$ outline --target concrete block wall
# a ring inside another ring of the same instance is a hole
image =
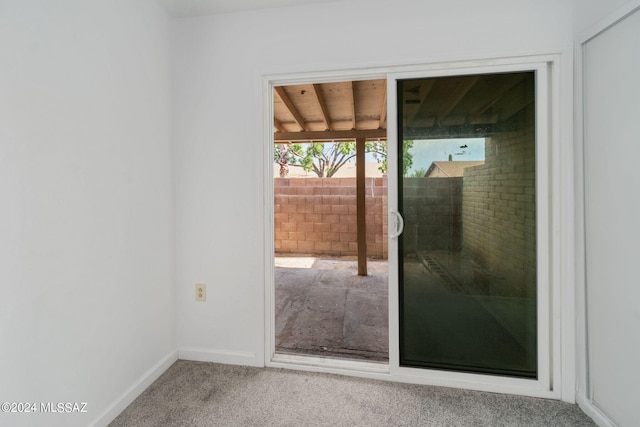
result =
[[[463,184],[463,249],[468,252],[479,266],[491,276],[488,280],[489,292],[493,295],[499,295],[531,298],[535,297],[536,269],[535,139],[533,111],[529,111],[521,121],[520,131],[498,135],[487,139],[485,147],[485,164],[465,169]]]
[[[356,178],[274,178],[274,213],[275,247],[276,253],[340,256],[357,256]],[[366,198],[367,256],[373,258],[386,259],[388,255],[387,242],[388,221],[387,208],[387,178],[365,178]]]
[[[402,237],[402,244],[405,251],[410,252],[422,250],[460,250],[461,246],[462,220],[462,178],[402,178],[402,209],[405,225]]]

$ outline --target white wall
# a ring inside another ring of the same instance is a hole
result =
[[[480,2],[469,0],[425,0],[353,1],[176,20],[173,24],[174,141],[176,145],[177,273],[178,333],[181,357],[262,365],[264,280],[263,273],[263,145],[260,77],[267,73],[340,69],[357,67],[541,53],[569,52],[562,73],[567,91],[561,90],[563,112],[571,111],[572,2],[552,0],[491,0]],[[194,285],[197,281],[208,284],[208,303],[194,302]]]
[[[574,30],[576,35],[580,35],[591,27],[629,2],[629,0],[574,0]]]
[[[98,1],[66,0],[0,0],[0,402],[87,402],[87,414],[0,414],[0,425],[84,426],[97,421],[99,425],[109,421],[147,380],[170,364],[176,357],[173,269],[174,252],[173,197],[170,134],[170,79],[168,49],[168,19],[153,1],[104,0]]]

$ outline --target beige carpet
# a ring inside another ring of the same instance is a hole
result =
[[[593,422],[575,406],[557,401],[426,386],[421,386],[332,375],[266,368],[258,368],[185,361],[178,361],[171,367],[120,415],[112,422],[111,427],[162,426],[411,426],[595,426]]]

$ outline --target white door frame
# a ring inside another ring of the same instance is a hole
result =
[[[412,383],[460,388],[558,399],[562,398],[562,357],[572,357],[572,351],[560,351],[573,349],[575,330],[563,326],[572,324],[562,320],[561,307],[573,314],[573,301],[560,302],[562,293],[560,281],[562,262],[573,255],[560,252],[560,223],[571,224],[571,218],[561,219],[560,204],[561,183],[559,116],[560,107],[559,90],[559,55],[532,55],[532,56],[359,69],[351,70],[266,75],[262,77],[263,101],[263,113],[264,165],[270,165],[273,158],[273,86],[355,80],[387,79],[387,129],[389,177],[388,182],[389,209],[397,209],[397,130],[396,79],[521,71],[536,71],[536,190],[538,267],[538,380],[404,367],[399,366],[398,270],[397,239],[389,239],[389,365],[357,361],[337,361],[316,357],[275,355],[275,311],[273,203],[273,169],[265,167],[264,179],[265,233],[265,289],[264,353],[266,366],[325,372]],[[389,215],[389,230],[393,229],[393,216]],[[563,164],[562,168],[571,168],[572,164]],[[571,392],[565,400],[573,401]]]

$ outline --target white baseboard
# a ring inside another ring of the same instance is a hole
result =
[[[178,348],[178,359],[196,361],[238,365],[249,366],[264,366],[256,360],[256,353],[250,352],[232,351],[198,348]]]
[[[112,421],[128,406],[165,371],[178,359],[178,351],[174,350],[164,357],[138,379],[124,392],[101,414],[89,425],[93,427],[106,427]]]
[[[600,427],[616,427],[616,424],[611,421],[607,416],[594,405],[592,401],[581,395],[577,395],[577,403],[581,410],[587,415]]]

